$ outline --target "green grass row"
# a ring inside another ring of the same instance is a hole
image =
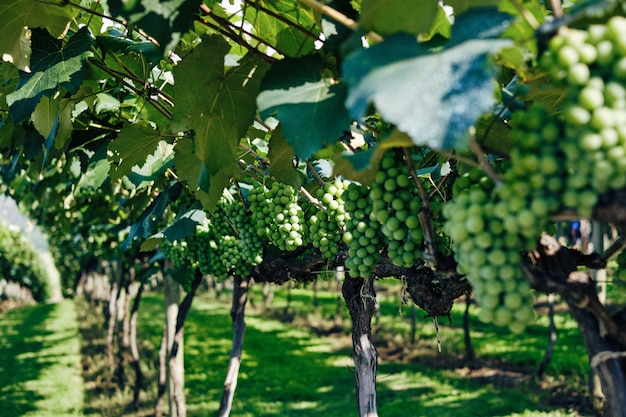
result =
[[[73,301],[66,300],[57,304],[41,304],[33,306],[25,306],[7,313],[0,318],[0,414],[4,416],[45,417],[66,417],[83,416],[84,392],[80,366],[80,339]]]
[[[531,375],[541,361],[548,339],[547,318],[542,316],[523,336],[511,334],[505,329],[479,323],[475,318],[475,307],[471,308],[472,342],[478,359],[473,362],[463,362],[462,303],[454,307],[451,325],[446,318],[438,320],[442,352],[437,352],[437,337],[432,319],[424,318],[419,309],[416,343],[409,347],[411,310],[408,306],[400,307],[398,285],[381,283],[379,287],[380,317],[374,326],[375,342],[380,347],[381,357],[378,369],[378,408],[381,416],[532,416],[545,417],[591,415],[594,410],[583,402],[586,395],[588,366],[583,342],[574,323],[565,312],[557,315],[559,339],[545,379],[541,382],[523,375]],[[326,335],[312,331],[309,323],[326,330],[337,313],[338,291],[317,291],[317,308],[313,301],[311,288],[278,289],[270,311],[262,311],[260,289],[257,285],[247,313],[243,363],[231,415],[240,417],[287,416],[316,416],[341,417],[357,415],[347,308],[342,308],[342,331]],[[80,345],[97,347],[96,352],[103,350],[103,342],[79,338],[76,313],[71,301],[58,304],[27,307],[8,313],[0,319],[0,409],[5,416],[130,416],[131,389],[127,388],[118,392],[98,388],[95,380],[102,377],[80,374]],[[190,417],[215,415],[218,408],[231,346],[232,334],[227,297],[217,300],[210,294],[201,294],[194,302],[185,327],[184,355],[186,368],[185,387]],[[156,357],[162,329],[163,309],[162,296],[150,293],[143,299],[139,321],[139,337],[142,341],[144,368],[147,375],[155,375]],[[149,415],[157,391],[154,378],[142,394],[142,415]],[[84,309],[84,302],[77,318],[84,324],[86,314],[100,318],[100,309]],[[97,353],[82,358],[83,365],[100,360]],[[92,327],[104,338],[104,324],[94,322]]]
[[[491,372],[504,365],[503,376],[512,368],[524,375],[532,374],[541,360],[548,340],[547,319],[543,317],[522,336],[510,334],[506,329],[484,325],[472,318],[472,341],[480,362],[463,364],[462,304],[454,308],[451,325],[440,319],[441,354],[437,352],[437,339],[432,319],[423,319],[420,312],[414,356],[406,345],[410,332],[409,308],[404,306],[404,318],[399,315],[399,299],[394,288],[381,296],[381,317],[375,328],[377,344],[388,347],[391,341],[402,348],[408,360],[381,359],[378,369],[378,408],[381,416],[409,415],[414,416],[580,416],[580,403],[587,389],[586,377],[588,370],[584,345],[574,322],[565,314],[558,314],[559,340],[543,386],[532,378],[490,378]],[[318,291],[318,308],[313,306],[311,289],[291,289],[288,303],[285,289],[279,289],[272,306],[274,315],[249,308],[243,359],[232,415],[245,417],[276,416],[356,416],[350,339],[348,335],[319,336],[298,320],[290,324],[268,317],[289,316],[294,312],[311,322],[332,320],[337,308],[337,293],[333,291]],[[232,338],[228,305],[201,295],[194,303],[185,328],[186,391],[190,416],[215,415],[220,399]],[[144,301],[141,330],[156,346],[160,336],[161,298],[149,295]],[[494,366],[474,376],[471,368],[477,364],[480,368],[490,363]],[[262,302],[258,288],[253,298],[257,308]],[[349,327],[348,311],[342,311],[344,326]],[[556,397],[553,392],[567,392]],[[289,314],[280,314],[289,307]]]

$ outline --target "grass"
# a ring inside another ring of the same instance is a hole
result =
[[[506,330],[472,321],[474,347],[480,360],[470,363],[462,361],[462,306],[454,307],[451,326],[444,319],[440,325],[443,352],[437,353],[436,334],[431,320],[420,320],[417,334],[418,342],[412,347],[407,346],[410,325],[408,317],[400,317],[396,287],[381,291],[381,316],[375,328],[376,341],[381,353],[378,375],[378,407],[381,415],[443,416],[536,416],[553,417],[592,415],[594,410],[584,403],[587,367],[584,345],[573,322],[563,313],[557,316],[560,338],[545,381],[540,382],[528,377],[541,361],[547,340],[547,320],[541,317],[523,338],[509,334]],[[252,308],[248,310],[243,362],[231,415],[245,417],[280,416],[347,416],[356,414],[352,368],[350,337],[345,331],[349,326],[348,311],[343,308],[343,332],[327,334],[325,324],[332,320],[337,308],[337,293],[333,291],[318,291],[319,306],[314,309],[310,289],[291,289],[288,303],[285,289],[277,290],[272,310],[265,312]],[[231,326],[227,303],[202,294],[191,308],[185,329],[186,388],[189,416],[215,415],[218,408],[231,344]],[[158,345],[163,307],[159,296],[150,295],[143,301],[140,332],[154,345]],[[253,298],[257,306],[261,304],[258,288]],[[409,309],[405,307],[404,315],[409,316]],[[310,330],[311,323],[317,332]]]
[[[375,342],[380,352],[377,388],[378,413],[385,416],[510,416],[557,417],[594,415],[594,409],[585,401],[588,367],[583,343],[575,324],[564,311],[558,313],[559,339],[545,379],[541,381],[529,377],[542,359],[548,336],[546,318],[541,316],[523,337],[512,335],[505,329],[479,323],[472,308],[472,342],[478,358],[470,362],[463,360],[462,303],[452,310],[452,324],[440,319],[439,333],[443,352],[437,351],[437,338],[432,319],[424,319],[419,309],[415,344],[410,344],[410,308],[403,306],[403,317],[399,313],[399,285],[383,282],[379,284],[380,316],[373,325]],[[127,371],[124,387],[120,388],[120,377],[116,370],[109,368],[104,350],[104,324],[101,311],[82,302],[76,303],[82,339],[76,336],[76,321],[71,302],[23,308],[8,314],[0,320],[0,408],[5,416],[151,416],[156,394],[156,356],[161,337],[163,313],[162,296],[148,293],[142,302],[138,331],[141,344],[143,370],[150,382],[142,393],[142,409],[135,413],[130,407],[132,374]],[[263,311],[260,289],[258,285],[248,309],[243,361],[231,415],[241,417],[287,416],[310,417],[316,416],[341,417],[356,415],[351,354],[350,322],[347,309],[343,306],[340,326],[331,326],[339,304],[336,287],[317,291],[317,307],[313,304],[311,288],[278,289],[271,309]],[[228,301],[202,293],[194,302],[185,327],[185,389],[190,417],[216,415],[230,352],[232,335]],[[80,340],[84,385],[77,374],[78,346]]]
[[[34,306],[26,306],[9,312],[0,318],[0,398],[0,409],[4,416],[47,417],[83,416],[83,408],[84,391],[79,367],[80,359],[79,350],[80,342],[74,305],[70,300],[55,304],[42,304]]]

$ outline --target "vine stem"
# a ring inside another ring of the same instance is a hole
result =
[[[313,9],[318,11],[323,14],[335,20],[341,24],[345,26],[354,31],[358,31],[358,26],[357,22],[337,10],[322,3],[316,0],[297,0],[301,3]],[[383,38],[378,34],[374,32],[369,32],[367,35],[372,41],[377,42],[382,42]]]
[[[276,62],[275,58],[268,55],[259,50],[244,39],[242,35],[238,33],[233,29],[233,25],[227,20],[215,15],[209,7],[203,4],[201,4],[200,8],[204,15],[197,18],[197,20],[209,27],[218,31],[238,44],[250,50],[263,59],[271,63]],[[250,33],[241,26],[240,31],[253,38],[261,44],[263,44],[277,51],[281,55],[286,56],[284,52],[282,52],[273,45],[270,44],[262,38]],[[209,17],[215,21],[217,25],[210,23],[202,17]]]
[[[315,168],[311,163],[311,162],[307,160],[306,163],[307,166],[312,173],[314,177],[320,186],[320,187],[324,187],[325,186],[325,182],[323,180],[319,175]]]
[[[514,6],[520,13],[526,22],[531,26],[533,30],[537,30],[540,26],[540,24],[534,16],[524,7],[522,3],[519,2],[519,0],[511,0],[511,2]]]
[[[560,0],[550,0],[553,14],[554,18],[558,19],[559,18],[563,17],[563,12],[562,5]]]
[[[469,141],[469,147],[479,160],[480,165],[495,183],[499,186],[503,184],[503,182],[499,175],[497,174],[487,159],[484,153],[482,148],[473,135],[472,136]]]
[[[56,5],[62,7],[69,5],[85,12],[102,18],[110,20],[119,24],[127,28],[128,22],[124,20],[117,19],[107,15],[74,3],[68,0],[66,0],[60,3],[44,0],[35,0],[42,3]],[[135,31],[150,42],[158,46],[160,46],[159,42],[141,29],[136,28]]]
[[[437,263],[437,253],[435,243],[433,225],[432,227],[431,214],[429,204],[429,197],[423,185],[420,181],[414,164],[411,155],[409,148],[403,148],[405,158],[409,171],[418,190],[422,204],[422,207],[419,212],[418,215],[424,233],[424,237],[426,244],[426,254],[425,258],[428,263]]]

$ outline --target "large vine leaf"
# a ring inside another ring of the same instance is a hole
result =
[[[332,78],[325,76],[325,68],[321,58],[317,54],[295,59],[286,59],[273,65],[272,69],[266,74],[261,87],[263,91],[258,95],[257,103],[262,118],[274,117],[280,121],[283,133],[299,158],[306,159],[324,146],[337,142],[342,136],[344,131],[349,130],[351,121],[344,105],[346,94],[345,85],[339,84]]]
[[[145,164],[148,157],[155,152],[159,143],[163,138],[159,131],[154,129],[147,122],[143,123],[126,123],[117,136],[109,145],[109,151],[111,156],[109,158],[112,167],[110,175],[115,180],[130,174],[134,166],[142,167]]]
[[[88,28],[84,27],[73,35],[65,46],[61,46],[61,41],[51,37],[46,31],[38,30],[32,30],[32,44],[33,52],[31,58],[32,71],[30,73],[22,72],[15,92],[7,95],[6,100],[14,119],[17,123],[27,118],[34,109],[43,95],[51,96],[60,86],[72,93],[78,91],[84,76],[84,60],[91,54],[90,50],[94,42],[94,38]]]
[[[20,71],[30,72],[30,59],[31,51],[27,28],[45,28],[56,39],[66,31],[71,20],[77,14],[78,9],[71,7],[64,2],[27,0],[0,1],[0,54],[4,61],[12,62]]]
[[[307,54],[314,49],[314,42],[319,35],[319,27],[313,11],[304,7],[298,1],[284,0],[257,0],[253,2],[248,1],[244,9],[245,19],[252,23],[256,33],[261,35],[265,41],[272,45],[279,53],[293,57]]]
[[[168,205],[169,201],[178,196],[181,190],[181,186],[179,182],[174,182],[169,185],[150,203],[132,226],[126,239],[120,247],[124,250],[128,249],[136,238],[146,239],[152,234],[159,223],[159,221]]]
[[[347,58],[343,67],[344,74],[350,89],[346,103],[352,114],[360,119],[366,115],[370,104],[374,105],[383,117],[411,136],[414,143],[442,149],[461,146],[468,130],[483,113],[491,110],[495,103],[493,75],[495,71],[489,62],[489,55],[511,42],[497,37],[511,20],[511,16],[492,9],[482,9],[475,12],[468,12],[454,24],[451,41],[442,51],[431,53],[416,42],[414,37],[403,35],[394,35],[378,45],[355,53]]]
[[[167,52],[174,49],[181,36],[191,28],[195,17],[202,2],[201,0],[135,0],[130,2],[123,0],[109,0],[108,4],[112,14],[116,16],[124,16],[130,23],[138,26],[156,39],[162,52]]]
[[[298,188],[302,185],[302,179],[300,173],[294,165],[294,153],[293,148],[287,143],[279,125],[273,132],[269,142],[269,148],[268,157],[270,161],[270,174],[277,180],[283,183],[291,185]]]
[[[366,31],[374,31],[381,35],[386,36],[396,33],[401,32],[409,33],[417,35],[428,31],[436,21],[437,13],[440,8],[437,0],[424,0],[420,1],[410,0],[364,0],[362,4],[360,24],[361,28]]]
[[[97,149],[90,158],[85,173],[80,178],[74,190],[74,196],[82,196],[97,193],[100,188],[109,177],[110,164],[107,157],[107,145],[104,144]]]
[[[224,59],[230,48],[222,37],[212,36],[203,40],[199,46],[174,69],[175,83],[173,90],[173,95],[175,103],[172,126],[176,130],[193,130],[193,145],[190,152],[204,165],[201,171],[207,177],[201,180],[198,173],[185,177],[192,180],[189,188],[195,193],[197,188],[210,196],[205,202],[210,206],[216,203],[234,170],[236,158],[236,149],[241,138],[245,136],[249,126],[253,123],[256,113],[256,99],[261,79],[267,68],[267,63],[252,55],[248,55],[242,58],[238,65],[225,71]]]

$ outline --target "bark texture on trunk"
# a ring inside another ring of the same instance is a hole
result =
[[[372,340],[371,327],[371,321],[376,303],[376,296],[372,278],[368,279],[346,277],[342,289],[343,296],[347,304],[352,320],[353,359],[355,364],[356,396],[360,417],[377,417],[376,392],[377,352]]]
[[[238,375],[241,363],[241,359],[245,332],[245,309],[250,281],[249,278],[234,277],[234,288],[231,311],[231,315],[233,331],[233,341],[227,373],[224,384],[224,389],[221,400],[218,415],[220,417],[228,417],[230,413],[238,379]]]
[[[137,325],[138,311],[142,295],[143,295],[144,285],[140,283],[134,299],[130,316],[130,330],[129,341],[133,368],[135,373],[135,380],[133,396],[133,406],[135,411],[139,411],[140,407],[140,394],[143,387],[143,374],[141,368],[140,356],[137,341]]]
[[[598,298],[596,287],[588,272],[579,270],[577,266],[584,265],[595,269],[602,267],[601,259],[593,255],[585,255],[573,250],[562,247],[554,238],[548,235],[543,235],[537,249],[531,253],[523,265],[523,269],[527,279],[535,289],[548,293],[554,292],[559,293],[567,304],[573,317],[577,322],[585,342],[590,364],[599,376],[605,398],[604,409],[604,417],[626,417],[626,381],[623,370],[624,358],[626,354],[626,311],[623,310],[611,316]]]
[[[183,356],[179,355],[177,359],[171,360],[171,352],[175,337],[176,331],[176,320],[179,311],[180,291],[180,285],[170,275],[166,273],[164,278],[165,288],[166,327],[165,339],[166,343],[166,357],[164,364],[166,371],[166,381],[165,385],[166,389],[169,408],[169,417],[178,417],[177,403],[174,399],[175,387],[173,381],[177,378],[184,377]]]
[[[198,287],[202,281],[202,274],[198,271],[196,271],[190,290],[185,296],[178,309],[175,328],[168,361],[168,366],[171,383],[170,386],[172,390],[172,398],[176,412],[175,417],[186,417],[187,413],[184,391],[184,377],[183,354],[183,331],[185,321]]]

